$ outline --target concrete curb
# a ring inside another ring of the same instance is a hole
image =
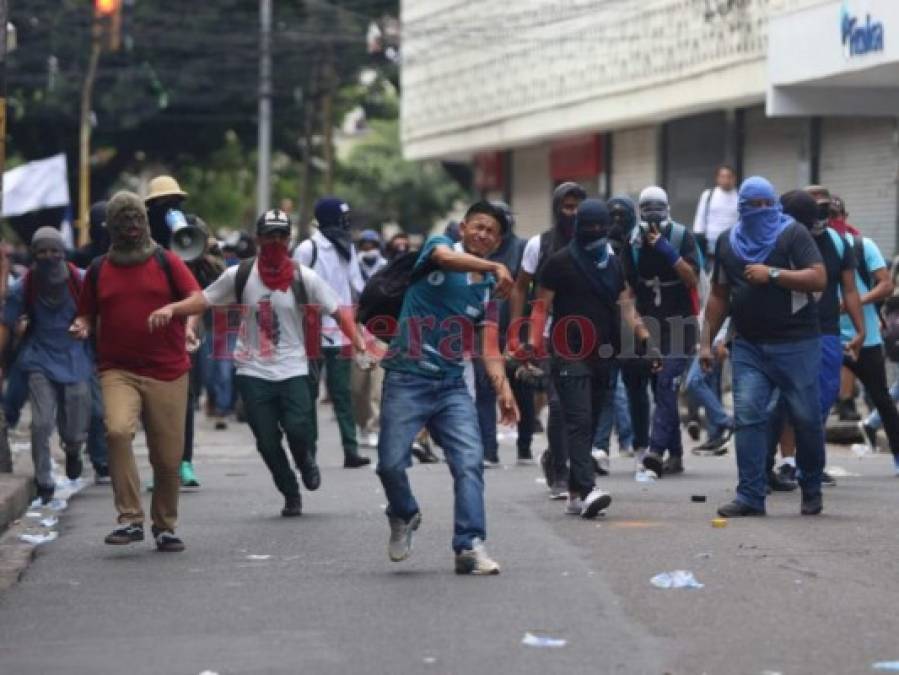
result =
[[[20,517],[32,500],[33,482],[30,476],[24,476],[20,474],[0,474],[0,533],[4,532],[10,524]]]

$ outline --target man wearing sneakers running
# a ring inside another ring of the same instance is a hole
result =
[[[591,454],[592,442],[604,399],[609,395],[609,375],[611,359],[621,352],[621,320],[632,329],[639,345],[645,348],[650,334],[636,314],[632,293],[628,287],[620,258],[614,254],[608,239],[611,227],[611,218],[605,202],[588,198],[578,206],[574,237],[570,244],[551,256],[538,279],[537,299],[534,305],[530,353],[540,357],[545,354],[544,331],[548,311],[552,313],[552,375],[561,401],[570,465],[566,513],[592,519],[609,506],[612,497],[594,485],[594,467]]]
[[[107,204],[107,223],[112,244],[107,255],[96,259],[88,270],[80,297],[78,315],[70,329],[75,336],[85,340],[96,324],[98,358],[105,413],[110,469],[119,526],[105,538],[106,544],[121,545],[144,540],[144,513],[141,503],[139,476],[133,450],[133,439],[141,419],[144,426],[155,486],[151,506],[152,532],[159,551],[182,552],[185,544],[175,535],[180,484],[179,470],[184,446],[185,411],[187,406],[189,361],[187,347],[197,345],[196,335],[179,320],[159,331],[151,331],[147,320],[152,312],[175,299],[201,295],[200,288],[184,262],[152,241],[145,203],[134,193],[118,192]]]
[[[441,234],[428,239],[421,251],[402,304],[398,331],[383,362],[386,372],[382,398],[377,472],[388,499],[387,515],[390,528],[388,555],[396,563],[410,556],[413,534],[421,522],[421,512],[412,493],[406,470],[411,464],[411,443],[421,428],[425,426],[443,449],[453,477],[455,498],[453,547],[457,574],[497,575],[501,567],[485,552],[486,522],[484,503],[484,450],[478,429],[476,405],[466,386],[463,371],[473,345],[465,345],[465,334],[472,336],[475,323],[481,324],[481,358],[497,396],[502,424],[518,422],[518,412],[499,348],[498,326],[495,321],[487,321],[486,306],[491,297],[506,298],[514,281],[504,264],[486,259],[499,245],[508,226],[503,210],[485,201],[470,206],[460,228],[463,251],[455,250],[451,239]]]
[[[317,347],[318,333],[308,330],[304,320],[306,306],[332,317],[359,354],[366,350],[361,334],[356,332],[351,311],[340,309],[338,295],[314,271],[291,260],[288,249],[291,223],[288,215],[279,209],[262,214],[256,225],[258,256],[231,267],[201,294],[158,310],[149,319],[154,326],[166,325],[172,318],[202,314],[209,306],[238,305],[246,308],[234,353],[237,369],[236,383],[245,406],[248,421],[257,443],[257,449],[285,500],[282,517],[301,516],[302,506],[298,482],[282,447],[282,433],[286,436],[290,450],[306,488],[312,492],[320,486],[320,475],[314,452],[313,403],[309,381],[309,355]]]

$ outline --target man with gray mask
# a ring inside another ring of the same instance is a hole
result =
[[[50,446],[51,435],[57,427],[66,457],[66,476],[72,480],[79,478],[83,468],[81,455],[88,430],[91,408],[91,394],[90,383],[94,367],[89,345],[73,338],[67,331],[76,314],[83,273],[73,265],[66,263],[64,243],[60,232],[52,227],[42,227],[33,234],[31,249],[34,262],[24,277],[13,285],[4,310],[3,323],[0,327],[0,353],[4,348],[11,332],[22,316],[28,316],[28,327],[18,357],[19,367],[26,373],[32,414],[31,441],[37,495],[45,504],[51,500],[54,492]]]
[[[639,201],[640,224],[635,228],[623,258],[629,283],[636,294],[637,311],[644,318],[657,340],[664,358],[661,371],[653,375],[637,361],[622,368],[629,396],[636,447],[643,451],[638,455],[644,469],[653,471],[659,478],[664,473],[675,474],[683,472],[682,447],[677,401],[680,381],[698,342],[698,285],[701,256],[692,234],[682,225],[671,220],[667,193],[661,187],[651,186],[642,191]],[[650,429],[650,408],[647,388],[651,385],[655,403]],[[665,451],[670,457],[664,461]]]
[[[554,190],[552,202],[553,225],[551,229],[529,239],[524,251],[519,272],[509,300],[510,314],[510,326],[520,327],[520,321],[525,314],[526,303],[536,290],[531,286],[552,255],[566,247],[574,237],[576,219],[578,206],[586,199],[586,191],[576,182],[563,182]],[[547,394],[549,405],[549,420],[547,430],[549,449],[541,454],[540,463],[545,475],[552,499],[566,499],[568,495],[568,451],[560,400],[552,382],[548,381]],[[510,353],[515,354],[521,350],[521,337],[515,330],[509,334],[508,346]],[[528,356],[520,352],[519,356]]]
[[[107,224],[112,244],[107,255],[94,261],[88,271],[76,318],[70,330],[78,338],[86,339],[96,323],[98,364],[104,401],[111,476],[119,525],[105,539],[106,544],[123,545],[144,540],[144,513],[141,502],[140,483],[132,445],[139,421],[143,421],[154,482],[151,510],[152,531],[158,551],[175,552],[184,550],[184,543],[175,536],[180,484],[179,470],[183,449],[190,363],[187,347],[197,347],[196,334],[181,319],[153,332],[148,321],[150,314],[170,302],[200,293],[200,288],[189,269],[177,255],[158,246],[152,238],[144,202],[131,192],[118,192],[107,204]]]

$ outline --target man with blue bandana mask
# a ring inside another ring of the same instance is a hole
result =
[[[721,517],[764,516],[767,485],[766,469],[769,404],[774,390],[779,388],[784,405],[795,428],[803,515],[818,515],[822,510],[821,479],[824,466],[824,435],[820,412],[819,373],[821,353],[817,306],[813,294],[825,291],[827,280],[823,259],[808,229],[784,214],[772,184],[762,177],[747,178],[740,188],[740,222],[718,238],[711,293],[707,303],[701,341],[700,362],[707,371],[713,366],[712,339],[729,313],[735,330],[732,352],[736,448],[739,477],[735,500],[717,509]]]

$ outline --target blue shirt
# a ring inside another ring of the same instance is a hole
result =
[[[66,292],[62,304],[51,309],[36,298],[30,316],[31,322],[17,357],[17,362],[24,372],[40,372],[53,382],[61,384],[72,384],[89,380],[94,372],[94,361],[89,343],[72,337],[68,331],[76,315],[77,304],[71,293]],[[3,323],[13,331],[20,317],[28,313],[23,280],[18,280],[11,286],[4,310]],[[82,280],[85,273],[81,272]]]
[[[399,333],[391,340],[389,354],[382,362],[384,369],[401,371],[437,379],[463,376],[464,358],[476,347],[476,328],[483,323],[494,279],[488,274],[483,282],[470,283],[467,273],[444,270],[434,266],[433,271],[410,284],[405,294],[399,320]],[[437,246],[453,247],[452,239],[439,235],[427,239],[413,270],[421,270]]]
[[[882,344],[880,322],[875,305],[870,303],[862,306],[866,332],[864,347],[877,346]],[[868,238],[864,236],[863,243],[864,261],[873,283],[875,272],[886,267],[885,261],[876,244]],[[843,313],[840,320],[841,341],[846,344],[857,334],[848,314]],[[860,275],[856,270],[855,279],[859,295],[863,295],[870,290],[865,284]],[[848,246],[852,246],[852,238],[847,236]],[[858,266],[861,267],[862,263],[858,260]]]

